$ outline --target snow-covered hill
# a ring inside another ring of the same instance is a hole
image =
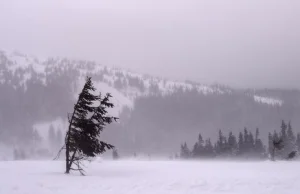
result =
[[[207,95],[214,94],[222,95],[223,94],[229,94],[234,91],[228,87],[223,87],[216,85],[205,85],[193,82],[179,81],[170,80],[136,73],[126,70],[104,66],[95,62],[82,60],[72,60],[58,57],[54,58],[42,59],[32,56],[28,56],[18,52],[0,51],[0,83],[11,83],[15,87],[22,86],[26,91],[28,82],[33,79],[37,80],[45,85],[49,82],[50,76],[68,74],[72,72],[76,87],[74,87],[74,96],[76,97],[78,91],[83,84],[86,76],[88,75],[92,76],[96,84],[96,87],[102,92],[109,92],[113,94],[117,109],[117,113],[121,110],[123,106],[133,107],[135,98],[140,96],[155,95],[168,95],[178,91],[195,91],[201,94]],[[285,102],[278,97],[262,96],[253,92],[250,94],[255,102],[273,106],[280,106]]]
[[[4,144],[10,144],[24,140],[31,141],[32,131],[37,130],[44,139],[48,138],[48,131],[51,125],[57,130],[66,130],[68,112],[72,111],[75,102],[87,76],[91,76],[98,91],[102,93],[108,92],[112,94],[111,102],[116,106],[108,111],[110,115],[120,117],[119,123],[108,127],[111,127],[103,133],[103,137],[118,147],[122,148],[124,152],[135,152],[138,146],[143,153],[154,153],[159,151],[163,153],[171,153],[177,151],[181,141],[194,142],[200,131],[204,137],[214,138],[217,134],[217,129],[222,129],[225,134],[232,132],[237,135],[245,126],[253,132],[257,127],[261,129],[262,138],[267,137],[267,133],[279,127],[282,119],[292,121],[294,129],[299,129],[300,123],[299,119],[300,111],[300,91],[296,91],[276,89],[235,89],[220,85],[207,85],[189,81],[172,80],[133,72],[128,70],[104,66],[92,61],[67,59],[58,57],[50,58],[39,58],[15,52],[0,51],[0,130],[1,134],[0,139]],[[29,144],[26,141],[21,146]]]

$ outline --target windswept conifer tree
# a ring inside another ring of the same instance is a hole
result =
[[[97,95],[94,94],[96,90],[91,80],[91,77],[87,77],[86,82],[80,94],[77,102],[74,106],[73,113],[69,117],[69,126],[65,138],[65,142],[64,147],[60,151],[65,148],[66,169],[65,173],[69,173],[72,169],[78,171],[84,176],[84,171],[82,167],[82,162],[105,152],[106,150],[114,148],[114,146],[110,144],[100,140],[100,133],[102,132],[106,125],[111,123],[118,118],[107,115],[107,108],[113,108],[114,106],[109,100],[112,96],[108,93],[103,98],[101,94]]]

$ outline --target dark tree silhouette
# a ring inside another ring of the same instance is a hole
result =
[[[228,145],[229,153],[231,156],[235,156],[237,155],[238,147],[237,141],[235,135],[231,132],[230,131],[228,138]]]
[[[274,149],[275,148],[279,150],[283,149],[284,147],[283,140],[281,139],[278,140],[274,139],[273,142]]]
[[[225,141],[226,139],[223,135],[222,131],[220,129],[219,131],[219,135],[218,140],[216,146],[216,150],[217,154],[221,155],[222,154],[225,152],[225,145],[226,147]]]
[[[295,158],[295,157],[297,153],[297,151],[293,151],[288,155],[287,160],[291,160],[291,159]]]
[[[192,155],[195,157],[199,157],[203,156],[204,152],[204,142],[201,134],[199,134],[198,138],[198,142],[195,143],[192,151]]]
[[[300,133],[297,134],[296,145],[298,149],[299,152],[300,150]]]
[[[283,149],[284,147],[284,143],[283,139],[278,139],[280,138],[276,137],[277,132],[276,134],[275,132],[272,140],[272,144],[271,153],[270,152],[271,156],[271,158],[274,162],[275,161],[276,151],[279,151]]]
[[[180,156],[182,159],[188,159],[190,156],[190,151],[186,143],[185,141],[185,143],[181,145],[181,149]]]
[[[242,132],[239,133],[238,147],[238,151],[239,155],[243,155],[244,151],[244,140]]]
[[[291,120],[288,124],[287,129],[287,138],[285,144],[285,152],[284,154],[285,158],[289,160],[294,158],[296,156],[297,150],[296,138],[293,131],[291,123]]]
[[[257,128],[255,134],[255,152],[259,158],[264,157],[266,149],[265,151],[264,146],[261,139],[259,137],[260,131],[259,133],[259,128]]]
[[[296,139],[296,138],[292,129],[291,122],[289,122],[288,125],[287,135],[290,141],[294,142]]]
[[[249,144],[249,135],[248,130],[245,126],[244,131],[244,152],[248,153],[250,147]]]
[[[91,77],[87,77],[86,82],[80,94],[77,102],[74,106],[73,114],[69,116],[69,126],[65,138],[65,146],[60,150],[65,149],[66,151],[66,173],[68,174],[70,170],[74,170],[78,171],[83,175],[84,171],[82,167],[82,162],[85,160],[90,160],[90,158],[95,156],[104,152],[108,149],[114,148],[114,146],[105,142],[99,140],[101,131],[103,130],[106,125],[111,123],[117,120],[117,117],[112,117],[107,115],[107,108],[113,108],[114,106],[109,100],[111,96],[108,92],[103,99],[101,95],[94,95],[95,89],[91,80]],[[77,166],[74,169],[73,165]]]
[[[194,158],[198,159],[219,157],[220,158],[238,158],[261,159],[266,159],[269,155],[271,160],[275,161],[275,157],[282,160],[289,160],[293,159],[299,155],[298,152],[300,152],[300,134],[299,132],[295,138],[295,136],[290,122],[287,126],[283,120],[281,124],[281,130],[279,134],[275,129],[273,133],[269,133],[268,138],[268,148],[265,146],[259,136],[260,136],[259,128],[256,128],[255,135],[251,131],[246,128],[244,128],[243,132],[239,132],[238,141],[236,137],[232,132],[229,132],[228,136],[224,136],[222,130],[219,130],[217,142],[213,144],[211,143],[210,139],[206,139],[204,143],[201,133],[198,137],[198,141],[194,145],[192,152],[190,153],[186,143],[181,145],[181,158],[187,159],[188,158]]]
[[[210,139],[207,139],[205,142],[205,147],[204,148],[205,152],[205,156],[208,157],[213,157],[214,155],[214,151],[213,146]]]
[[[282,120],[281,129],[281,136],[284,142],[285,138],[286,140],[287,134],[287,126],[284,120]]]

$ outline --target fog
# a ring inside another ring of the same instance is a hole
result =
[[[261,193],[299,193],[300,185],[296,184],[300,177],[298,170],[300,155],[300,0],[0,0],[0,193],[14,194],[33,193],[43,194],[50,193],[122,193],[126,194],[169,193],[175,194],[190,193],[230,193],[234,194]]]
[[[300,57],[300,2],[296,0],[275,1],[271,0],[251,0],[247,1],[235,0],[217,0],[213,1],[191,0],[130,0],[126,1],[118,0],[88,0],[84,1],[74,0],[1,0],[0,5],[0,42],[3,49],[14,49],[38,56],[58,56],[82,59],[95,60],[105,65],[131,69],[138,72],[167,77],[174,79],[186,79],[198,81],[202,83],[221,83],[236,87],[277,88],[299,88]]]

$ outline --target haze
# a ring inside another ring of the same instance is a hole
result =
[[[220,83],[238,87],[300,88],[299,84],[300,78],[300,2],[296,0],[279,1],[275,0],[250,0],[246,1],[236,0],[209,0],[205,1],[197,0],[100,0],[63,0],[1,0],[0,5],[0,49],[14,49],[39,56],[59,56],[95,60],[105,65],[123,67],[139,72],[179,79],[186,79],[199,81],[205,83]]]

